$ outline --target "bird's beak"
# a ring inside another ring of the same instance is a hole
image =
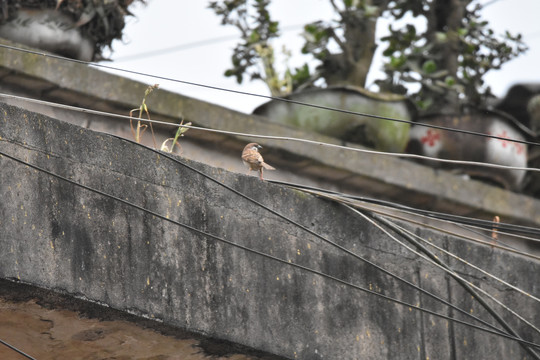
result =
[[[257,145],[257,146],[260,150],[262,147],[261,145]]]

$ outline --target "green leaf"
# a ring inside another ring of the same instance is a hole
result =
[[[436,71],[437,70],[437,66],[434,60],[429,60],[423,63],[425,64],[422,65],[422,69],[424,73],[430,74]]]
[[[257,30],[253,30],[250,35],[249,42],[250,43],[255,43],[259,41],[260,40],[260,36]]]
[[[393,69],[398,69],[403,66],[406,62],[406,60],[407,60],[405,56],[401,56],[397,57],[391,56],[390,59],[390,64]]]
[[[446,33],[442,32],[436,32],[435,34],[435,38],[437,42],[446,42],[448,39],[448,37]]]
[[[269,23],[269,32],[272,34],[276,34],[278,31],[279,24],[280,23],[273,21]]]
[[[371,6],[367,5],[366,7],[365,5],[365,16],[368,17],[373,17],[377,15],[378,15],[379,9],[377,6]]]

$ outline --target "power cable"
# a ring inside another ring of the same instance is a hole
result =
[[[150,123],[168,126],[179,127],[234,136],[269,139],[284,141],[292,141],[333,148],[349,151],[371,154],[376,155],[403,158],[408,158],[463,165],[470,165],[508,170],[514,170],[540,172],[540,168],[518,167],[489,163],[469,161],[456,160],[436,158],[416,154],[400,153],[384,152],[362,148],[351,147],[300,138],[281,136],[263,135],[206,128],[189,125],[178,124],[162,121],[143,119],[135,119],[127,115],[117,114],[56,103],[35,99],[13,95],[0,93],[0,97],[22,100],[35,103],[84,113],[117,118],[131,120],[139,120]]]
[[[434,262],[449,270],[449,274],[465,288],[497,321],[500,324],[513,336],[520,338],[519,334],[475,291],[470,285],[460,277],[445,263],[437,256],[407,233],[402,231],[390,221],[379,216],[374,216],[374,218],[383,223],[383,224],[399,234],[413,244],[425,254]],[[523,343],[520,344],[534,359],[540,359],[539,355]]]
[[[369,116],[371,115],[361,114],[360,113],[357,115]],[[332,109],[330,108],[326,110],[332,110],[336,111],[336,109]],[[499,138],[502,139],[512,141],[514,140],[504,139],[506,138],[504,138]],[[378,118],[376,116],[372,116],[370,117],[374,117]],[[394,119],[394,121],[399,121],[395,119]],[[284,260],[280,260],[283,262],[284,262]],[[387,119],[385,120],[389,120],[391,119]],[[497,138],[499,137],[495,137],[493,138]],[[519,142],[521,141],[517,141],[515,142]],[[315,107],[317,107],[316,105]],[[493,137],[492,135],[491,137]]]
[[[540,236],[540,229],[522,225],[501,222],[496,224],[492,221],[475,218],[466,217],[453,214],[443,213],[431,210],[426,210],[408,206],[394,202],[367,197],[348,194],[340,192],[307,185],[277,180],[266,180],[266,181],[300,190],[311,190],[317,193],[326,194],[330,194],[341,197],[389,207],[397,210],[406,211],[416,215],[422,215],[437,220],[444,220],[456,223],[475,226],[487,230],[492,230],[495,226],[498,230],[504,230],[530,234]],[[526,239],[540,243],[540,239],[531,238]],[[520,235],[508,234],[511,235],[518,236]]]
[[[33,360],[38,360],[33,357],[29,355],[12,345],[1,339],[0,338],[0,343],[28,359]]]
[[[468,291],[485,307],[489,305],[478,295],[474,289],[476,289],[504,308],[506,310],[539,333],[540,331],[537,327],[510,308],[484,290],[459,276],[453,271],[437,262],[433,262],[436,266],[447,272],[459,282]],[[355,209],[346,200],[330,195],[325,195],[331,200],[335,201],[344,205],[354,212],[360,215],[387,234],[392,239],[420,257],[425,259],[425,256],[417,252],[405,245],[396,238],[390,234],[376,223],[368,218],[361,212]],[[494,317],[498,320],[497,316]],[[502,325],[506,327],[502,322]]]
[[[240,249],[266,258],[322,277],[352,288],[401,305],[441,318],[460,324],[509,339],[526,345],[535,347],[540,349],[540,345],[502,332],[470,323],[427,309],[422,308],[377,292],[335,277],[317,270],[285,260],[225,239],[183,223],[170,219],[165,216],[120,198],[82,184],[54,173],[35,165],[2,152],[0,152],[0,155],[19,163],[76,186],[116,201],[165,221],[176,225],[198,234]]]
[[[135,54],[129,55],[124,56],[113,59],[114,62],[122,62],[127,61],[138,60],[144,58],[153,57],[171,53],[205,46],[223,42],[225,41],[234,40],[238,39],[238,35],[227,35],[225,36],[217,37],[199,40],[192,42],[180,44],[174,46],[158,49],[143,52]],[[289,25],[281,28],[281,30],[285,32],[296,29],[303,28],[303,25]]]
[[[467,130],[453,128],[431,124],[414,122],[409,120],[399,119],[378,115],[363,113],[359,112],[303,102],[286,98],[260,94],[252,93],[244,91],[230,89],[204,84],[157,75],[154,75],[138,71],[123,69],[107,65],[75,59],[68,58],[57,55],[21,48],[4,44],[0,44],[0,48],[8,49],[56,59],[64,61],[72,62],[105,69],[141,76],[189,85],[219,91],[226,92],[278,101],[330,111],[343,113],[358,116],[362,116],[375,119],[392,121],[442,130],[495,139],[535,146],[540,146],[540,143],[525,140],[513,139]]]
[[[341,250],[343,250],[342,248]]]
[[[540,330],[536,326],[519,314],[488,293],[484,290],[463,278],[447,267],[435,261],[434,263],[436,267],[438,267],[452,276],[461,284],[466,283],[468,287],[474,288],[490,298],[492,300],[533,329],[540,334]],[[341,203],[354,212],[360,215],[387,234],[390,238],[413,253],[422,258],[429,260],[428,258],[407,246],[390,234],[360,211],[356,209],[345,201],[341,201],[338,199],[334,199],[335,202]],[[475,297],[479,295],[475,291],[470,293]],[[371,216],[376,219],[381,217],[375,215]],[[480,303],[483,304],[485,300],[481,299]],[[407,240],[411,241],[407,236]],[[388,223],[388,220],[384,221]]]
[[[201,40],[195,41],[196,42],[185,43],[173,46],[139,53],[130,55],[128,55],[113,59],[113,61],[118,62],[122,62],[129,61],[158,56],[174,52],[195,48],[231,40],[237,39],[239,37],[236,35],[228,35],[224,36]]]
[[[195,171],[210,180],[238,194],[239,195],[278,216],[292,224],[315,236],[320,239],[344,252],[349,254],[356,258],[374,266],[379,270],[389,274],[387,270],[381,268],[375,264],[373,264],[345,248],[342,247],[304,227],[303,225],[296,223],[288,218],[281,215],[273,210],[268,208],[262,204],[233,189],[198,170],[189,166],[166,154],[162,154],[166,157],[181,165],[188,167],[191,171]],[[494,301],[498,303],[524,322],[534,329],[538,331],[536,327],[517,313],[507,307],[499,301],[481,289],[479,287],[478,290],[491,297]],[[419,289],[412,283],[413,287],[425,293],[421,288]],[[129,140],[124,140],[135,144],[139,144]],[[148,148],[152,151],[158,153],[155,149]],[[398,277],[396,278],[401,281],[406,281]],[[456,273],[454,276],[460,277]],[[450,306],[454,309],[454,304]],[[429,292],[426,294],[432,296]],[[458,307],[458,311],[462,311]],[[436,297],[436,299],[441,300]]]
[[[413,219],[382,211],[371,208],[370,207],[369,212],[377,213],[403,221],[420,226],[438,231],[444,233],[455,236],[485,245],[498,248],[506,251],[514,253],[537,260],[540,260],[540,256],[538,256],[524,252],[495,243],[484,241],[448,230],[432,225],[413,220]],[[325,197],[329,198],[331,200],[346,202],[353,202],[345,198],[338,197],[340,196],[321,193],[313,190],[309,190],[298,188],[305,192],[311,193],[316,196]],[[438,220],[443,221],[447,222],[447,220]],[[412,215],[418,215],[417,213]],[[354,205],[357,206],[356,202]]]
[[[401,226],[393,222],[394,226],[400,229],[401,232],[405,232],[423,243],[428,245],[442,252],[460,262],[491,278],[496,281],[530,298],[535,301],[540,303],[540,298],[539,298],[500,278],[467,261],[466,260],[439,246],[424,239],[420,236]]]

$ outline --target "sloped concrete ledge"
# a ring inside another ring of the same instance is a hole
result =
[[[383,300],[324,278],[231,246],[170,223],[117,201],[88,191],[13,161],[0,156],[0,278],[15,279],[41,287],[81,296],[117,309],[134,313],[184,329],[231,341],[292,359],[397,359],[527,358],[518,344]],[[330,275],[386,295],[445,314],[452,314],[450,310],[364,263],[347,255],[280,218],[241,198],[183,165],[188,165],[209,175],[406,279],[491,322],[483,309],[454,282],[386,237],[383,233],[340,206],[302,193],[184,159],[174,162],[148,149],[118,138],[88,130],[3,104],[0,108],[0,148],[2,152],[39,166],[77,182],[131,202],[169,218],[238,244]],[[540,296],[536,280],[527,274],[538,273],[539,264],[514,255],[421,229],[413,230],[498,276],[511,275],[514,284]],[[474,279],[533,322],[540,323],[539,305],[478,277]],[[502,315],[527,338],[533,340],[532,334],[509,315]],[[466,269],[456,265],[457,272],[468,273]]]

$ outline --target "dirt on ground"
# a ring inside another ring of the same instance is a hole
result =
[[[85,311],[73,310],[71,305],[62,308],[66,301],[58,301],[51,305],[51,299],[27,298],[3,296],[0,290],[0,339],[38,360],[77,359],[108,359],[125,360],[136,359],[155,360],[182,359],[193,360],[200,359],[259,360],[273,360],[277,357],[237,345],[207,338],[165,326],[149,327],[150,320],[134,321],[121,319],[125,315],[117,315],[118,311],[104,309]],[[7,360],[28,359],[0,342],[0,359]],[[127,314],[125,318],[136,318]]]

